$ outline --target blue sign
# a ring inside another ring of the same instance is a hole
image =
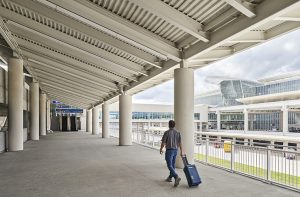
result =
[[[62,102],[56,101],[54,100],[53,99],[52,104],[64,104]]]
[[[63,108],[58,108],[57,110],[56,108],[56,113],[83,113],[83,109],[79,109],[69,108],[61,109]]]

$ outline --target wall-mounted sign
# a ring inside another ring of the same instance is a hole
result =
[[[56,113],[83,113],[83,109],[77,109],[71,108],[67,108],[61,109],[63,108],[57,108],[56,111]]]

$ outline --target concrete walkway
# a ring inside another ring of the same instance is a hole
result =
[[[197,188],[188,188],[187,183],[182,170],[179,171],[182,181],[178,188],[173,188],[171,183],[163,182],[168,173],[163,156],[159,155],[158,151],[137,145],[124,147],[116,146],[118,139],[102,139],[98,137],[83,133],[55,133],[42,138],[38,142],[30,141],[25,144],[25,150],[22,152],[11,152],[0,154],[0,197],[24,196],[33,197],[38,196],[45,197],[49,196],[54,197],[96,197],[134,196],[138,197],[157,196],[161,197],[168,196],[176,197],[174,196],[194,197],[198,196],[207,197],[245,197],[249,196],[270,197],[298,197],[299,193],[287,190],[258,181],[211,167],[202,165],[198,165],[204,183]]]

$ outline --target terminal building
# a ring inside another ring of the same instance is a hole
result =
[[[219,90],[195,97],[195,104],[205,104],[209,105],[208,122],[208,130],[213,131],[226,131],[248,133],[283,135],[287,135],[299,133],[300,119],[299,103],[300,89],[300,81],[299,76],[300,72],[288,73],[255,81],[251,81],[235,79],[219,79],[215,81],[220,86]]]

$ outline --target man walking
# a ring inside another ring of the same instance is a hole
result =
[[[168,182],[172,182],[172,178],[176,179],[175,180],[174,187],[178,186],[181,179],[178,175],[175,170],[175,163],[178,150],[178,146],[180,149],[180,155],[182,156],[183,154],[181,142],[181,137],[180,133],[176,130],[174,129],[175,127],[175,121],[171,120],[169,122],[169,130],[165,131],[161,141],[162,141],[160,149],[160,154],[164,153],[163,152],[162,148],[166,147],[165,158],[167,164],[168,170],[169,168],[170,173],[166,180]]]

